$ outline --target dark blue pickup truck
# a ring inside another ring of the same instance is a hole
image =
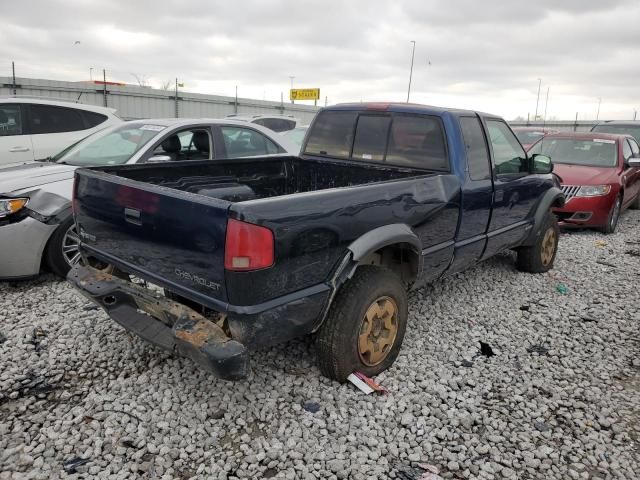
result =
[[[398,355],[407,324],[407,290],[469,267],[508,248],[516,250],[519,270],[542,273],[553,267],[559,230],[549,208],[563,206],[564,199],[547,156],[529,158],[503,119],[483,113],[406,104],[347,104],[323,109],[311,124],[299,156],[266,156],[247,159],[179,162],[76,170],[73,205],[85,261],[70,272],[67,278],[84,294],[101,306],[114,320],[151,343],[189,357],[224,379],[239,379],[249,372],[248,350],[315,333],[320,369],[325,375],[343,382],[353,370],[374,375],[389,367]],[[241,137],[225,141],[249,142]]]

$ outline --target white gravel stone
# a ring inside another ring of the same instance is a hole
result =
[[[622,216],[617,234],[607,236],[588,231],[563,234],[554,271],[536,276],[515,271],[512,254],[500,255],[463,274],[444,279],[410,295],[408,328],[403,348],[394,366],[377,379],[391,392],[385,396],[366,396],[348,384],[341,385],[321,377],[315,365],[313,341],[303,339],[252,354],[252,372],[246,381],[228,383],[204,373],[186,359],[172,357],[125,332],[99,310],[84,310],[88,302],[65,283],[46,275],[29,282],[0,282],[0,333],[7,337],[0,347],[0,479],[43,478],[196,478],[387,479],[414,462],[435,465],[443,478],[601,478],[636,479],[640,468],[640,418],[640,353],[637,342],[640,322],[640,256],[640,212],[630,210]],[[65,473],[63,463],[80,457],[89,460],[74,473]],[[497,355],[489,358],[478,354],[480,341],[489,344]],[[311,414],[302,407],[309,402],[319,403],[321,411]],[[566,295],[557,291],[560,282],[568,288]]]

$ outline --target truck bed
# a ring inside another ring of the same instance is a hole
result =
[[[340,187],[359,185],[420,175],[429,172],[391,166],[339,162],[317,161],[295,157],[264,157],[220,162],[199,162],[155,164],[127,167],[101,168],[104,172],[123,178],[172,189],[237,202]]]
[[[317,285],[323,281],[344,252],[347,244],[367,230],[386,224],[420,218],[417,212],[440,211],[457,187],[445,187],[442,182],[451,183],[454,177],[433,174],[428,171],[392,166],[292,157],[261,157],[236,160],[153,164],[79,169],[76,173],[74,208],[84,250],[99,259],[214,309],[225,311],[230,301],[239,306],[262,303],[293,290]],[[224,270],[224,259],[227,225],[229,218],[269,228],[274,234],[276,267],[251,272],[258,281],[253,290],[235,288],[235,282],[243,279],[247,273]],[[455,221],[435,236],[451,236]],[[457,210],[451,207],[450,213],[457,219]]]

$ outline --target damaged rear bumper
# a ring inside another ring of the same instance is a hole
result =
[[[168,299],[164,296],[93,268],[76,265],[67,276],[68,281],[84,295],[104,309],[110,317],[125,328],[148,342],[164,349],[190,358],[206,370],[223,379],[234,380],[243,378],[248,374],[249,362],[248,353],[244,345],[230,338],[220,326],[186,306]]]

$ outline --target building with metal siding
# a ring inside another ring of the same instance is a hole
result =
[[[179,90],[177,103],[174,90],[161,90],[129,85],[105,85],[94,82],[70,82],[40,79],[16,78],[15,85],[15,95],[20,96],[45,97],[51,99],[62,99],[80,103],[95,105],[106,105],[117,110],[119,116],[126,119],[180,117],[185,118],[221,118],[234,113],[246,115],[255,114],[281,114],[293,116],[308,124],[320,107],[315,106],[240,98],[231,97],[193,93]],[[0,77],[0,96],[10,96],[14,94],[14,87],[11,77]]]

